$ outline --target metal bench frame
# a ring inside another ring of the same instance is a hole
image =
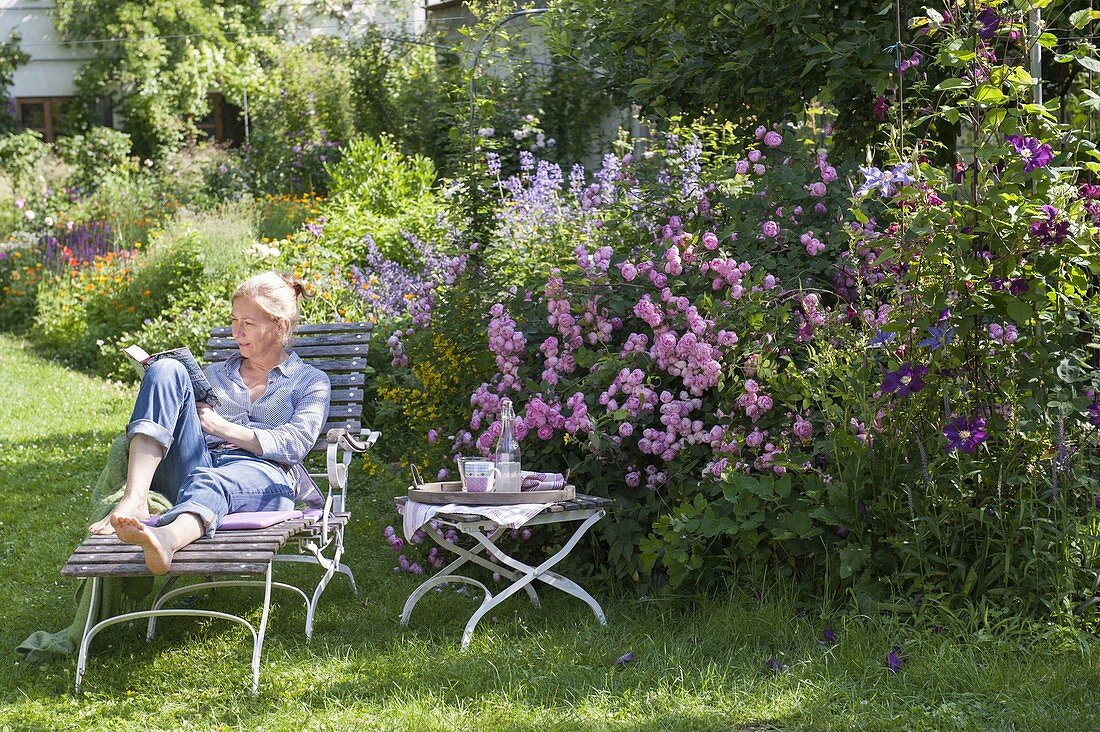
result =
[[[313,452],[326,452],[325,473],[310,472],[311,477],[328,481],[325,502],[319,517],[287,520],[265,529],[220,532],[212,539],[201,539],[184,548],[177,556],[166,582],[155,595],[150,609],[117,615],[97,621],[96,615],[103,577],[146,576],[150,574],[141,559],[141,549],[123,543],[114,537],[89,537],[62,568],[62,575],[90,579],[91,605],[79,649],[74,691],[79,694],[93,638],[109,626],[133,620],[147,619],[146,640],[152,641],[159,617],[202,617],[223,619],[246,626],[252,637],[252,693],[258,694],[260,660],[269,617],[273,588],[299,594],[306,606],[305,635],[311,639],[318,602],[328,585],[337,574],[346,576],[355,595],[357,588],[352,570],[343,562],[345,526],[350,517],[346,504],[348,470],[353,456],[372,448],[381,433],[361,430],[361,414],[367,350],[371,329],[369,322],[304,326],[298,329],[292,350],[306,361],[328,373],[333,387],[325,435],[314,445]],[[262,612],[258,627],[238,615],[219,611],[165,606],[168,602],[186,594],[221,587],[263,588]],[[310,594],[298,586],[273,580],[274,562],[306,563],[319,566],[324,573]],[[224,360],[236,350],[228,328],[215,328],[204,355],[208,363]],[[207,577],[202,581],[174,587],[180,576]]]

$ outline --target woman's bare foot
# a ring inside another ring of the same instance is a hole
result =
[[[147,526],[138,519],[131,516],[120,516],[112,514],[108,519],[119,539],[126,543],[139,546],[143,549],[146,566],[153,575],[164,575],[170,570],[174,553],[160,540],[155,529]]]
[[[89,528],[89,533],[93,535],[108,535],[116,533],[111,519],[123,516],[134,517],[140,520],[149,517],[148,505],[147,500],[135,501],[124,501],[119,502],[111,511],[108,516],[92,524]]]

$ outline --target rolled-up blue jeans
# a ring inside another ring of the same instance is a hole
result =
[[[184,513],[193,513],[203,521],[206,537],[211,537],[227,514],[244,511],[275,511],[292,509],[296,490],[291,484],[291,478],[281,466],[242,449],[222,450],[209,448],[199,422],[192,382],[184,367],[175,360],[165,358],[152,363],[145,373],[127,431],[130,439],[139,434],[149,436],[164,449],[164,456],[154,473],[151,488],[172,501],[173,507],[158,518],[157,526],[167,525]]]

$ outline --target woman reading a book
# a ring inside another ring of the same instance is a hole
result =
[[[319,436],[327,414],[330,389],[329,377],[286,350],[293,329],[299,321],[298,302],[305,292],[300,281],[273,271],[250,278],[238,287],[232,299],[232,334],[239,352],[203,370],[217,397],[218,407],[196,401],[191,379],[182,364],[167,357],[156,361],[146,370],[127,431],[130,441],[127,479],[123,497],[107,518],[90,526],[91,534],[116,534],[120,540],[142,547],[148,569],[156,575],[169,572],[175,551],[204,536],[211,536],[229,512],[290,510],[296,501],[320,496],[301,464]],[[155,490],[171,500],[174,507],[157,518],[155,526],[147,526],[149,490]]]

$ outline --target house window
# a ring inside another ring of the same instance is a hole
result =
[[[74,97],[53,97],[31,98],[22,97],[16,100],[18,119],[21,128],[38,131],[46,142],[53,142],[61,133],[64,115],[66,110],[73,101]]]
[[[213,93],[208,96],[209,112],[206,116],[196,121],[195,126],[206,138],[219,142],[227,142],[232,145],[240,142],[242,137],[242,125],[240,111],[236,106],[226,102],[220,93]]]

